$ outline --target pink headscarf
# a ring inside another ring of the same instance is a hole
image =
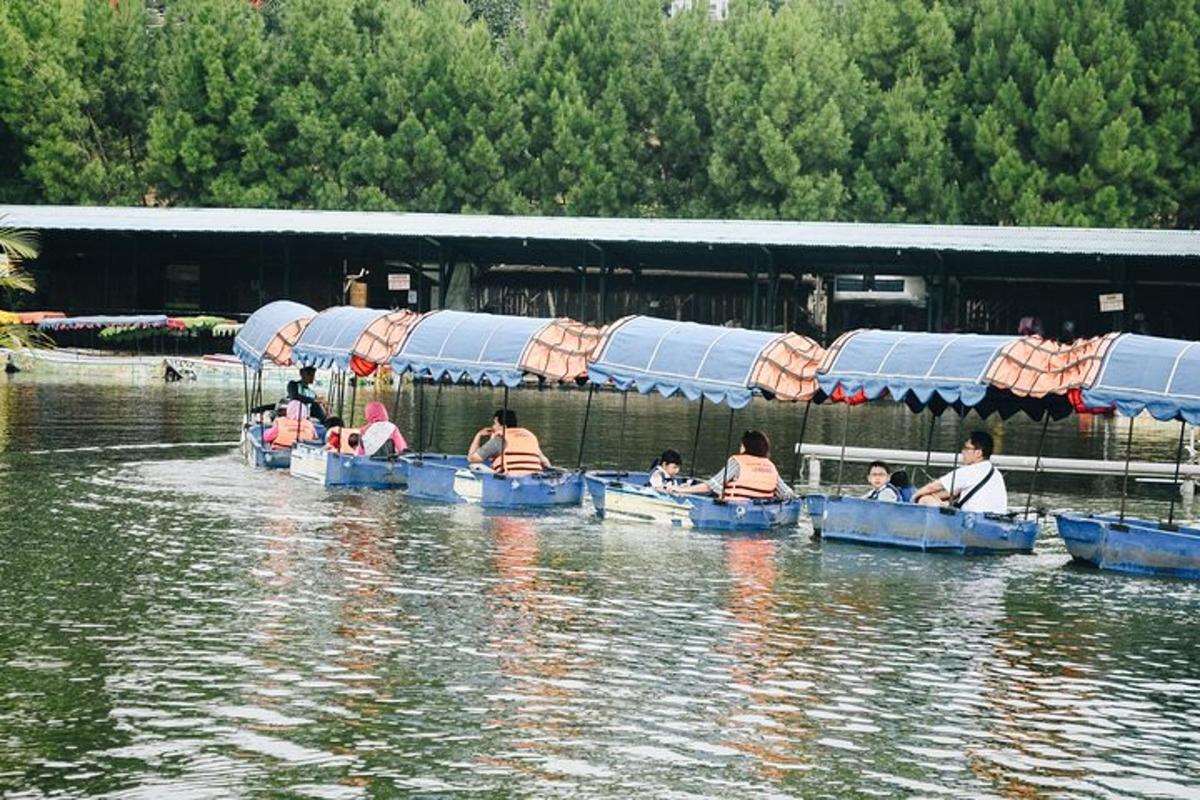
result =
[[[372,401],[365,407],[365,419],[367,425],[389,421],[389,416],[385,406],[381,401]]]
[[[292,400],[287,404],[286,413],[286,418],[290,420],[302,420],[309,418],[309,409],[306,404],[298,400]]]

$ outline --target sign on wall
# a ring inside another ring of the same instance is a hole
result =
[[[409,291],[411,288],[411,274],[407,273],[388,273],[388,291]]]
[[[1101,312],[1120,312],[1124,310],[1124,302],[1123,293],[1099,294],[1099,304]]]

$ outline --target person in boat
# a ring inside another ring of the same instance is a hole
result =
[[[492,424],[476,433],[468,449],[468,461],[474,467],[489,468],[496,473],[515,476],[535,474],[550,467],[550,461],[541,450],[536,436],[528,430],[519,426],[515,411],[499,408],[493,415]]]
[[[359,437],[358,454],[374,458],[391,458],[399,455],[407,450],[407,443],[396,425],[390,421],[386,408],[382,402],[372,400],[365,408],[366,424],[358,431]]]
[[[275,419],[270,429],[266,430],[263,435],[263,441],[276,449],[289,449],[298,441],[317,441],[318,437],[315,427],[309,417],[308,407],[298,400],[293,400],[288,403],[285,417]]]
[[[354,455],[357,451],[357,446],[350,443],[351,436],[358,433],[357,429],[345,428],[344,421],[339,417],[335,415],[326,417],[324,423],[326,427],[325,444],[325,449],[331,451],[346,455]]]
[[[682,457],[675,449],[667,449],[651,465],[648,483],[650,487],[661,491],[674,484],[682,466]]]
[[[887,502],[902,502],[902,496],[900,490],[891,482],[891,471],[889,465],[883,461],[877,460],[869,463],[867,477],[868,483],[872,488],[862,498]]]
[[[962,458],[963,466],[920,488],[914,495],[914,501],[926,505],[949,505],[967,511],[1004,514],[1008,512],[1008,499],[1006,487],[1003,477],[990,461],[994,446],[992,437],[984,431],[974,431],[968,437],[962,448]]]
[[[748,430],[743,433],[738,454],[730,457],[724,468],[707,481],[689,486],[668,486],[667,491],[674,494],[715,494],[726,500],[734,501],[763,499],[788,500],[797,496],[783,480],[769,457],[770,445],[768,437],[762,431]]]
[[[912,502],[916,489],[912,484],[907,471],[903,470],[897,470],[891,474],[890,483],[899,491],[901,502]]]
[[[324,423],[326,417],[326,413],[315,392],[311,387],[315,380],[316,368],[309,366],[300,368],[299,379],[289,381],[286,388],[287,401],[299,401],[306,405],[310,417],[317,422]]]

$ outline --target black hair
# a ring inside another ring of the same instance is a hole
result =
[[[907,471],[903,470],[899,470],[891,474],[890,483],[897,488],[903,489],[912,485]]]
[[[326,428],[344,427],[344,422],[339,416],[330,416],[325,418],[323,423]]]
[[[679,452],[673,449],[667,449],[662,452],[659,458],[655,459],[651,466],[651,470],[659,466],[667,464],[676,464],[682,466],[682,458]]]
[[[741,437],[741,444],[745,449],[746,453],[753,456],[765,458],[769,456],[770,444],[769,439],[765,433],[755,430],[746,430]]]
[[[311,373],[315,375],[317,369],[313,366],[301,366],[298,372],[302,375],[307,372]]]
[[[358,432],[349,434],[347,441],[347,445],[351,447],[356,448],[361,444],[361,436]]]
[[[868,466],[868,473],[872,470],[876,468],[882,468],[886,472],[890,474],[891,470],[889,465],[885,462],[881,460],[876,460],[871,462]]]
[[[992,455],[994,451],[994,441],[990,434],[983,431],[972,431],[969,435],[967,441],[982,452],[984,459],[989,459]]]
[[[518,427],[517,417],[514,411],[510,409],[497,409],[493,415],[493,419],[499,422],[503,427]]]

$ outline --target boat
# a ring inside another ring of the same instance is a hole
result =
[[[756,394],[786,402],[811,397],[815,388],[814,376],[825,351],[814,341],[795,334],[781,334],[691,323],[632,315],[606,326],[588,368],[589,380],[596,386],[610,385],[623,392],[637,391],[728,405],[732,417],[734,410],[746,406]],[[727,531],[766,531],[796,526],[803,505],[800,498],[785,500],[730,500],[709,495],[672,495],[650,488],[648,473],[589,471],[584,478],[597,516],[669,525]]]
[[[1176,495],[1173,491],[1167,519],[1157,521],[1131,517],[1124,513],[1135,418],[1144,413],[1161,422],[1178,422],[1180,427],[1175,476],[1177,484],[1183,455],[1186,426],[1200,424],[1200,343],[1122,333],[1108,349],[1094,380],[1082,388],[1081,402],[1089,407],[1114,407],[1117,413],[1129,418],[1126,479],[1123,486],[1120,512],[1116,514],[1084,514],[1066,511],[1055,513],[1056,527],[1074,561],[1104,570],[1135,574],[1200,579],[1200,528],[1174,522]]]
[[[267,447],[263,437],[267,426],[272,421],[274,403],[263,404],[264,369],[271,366],[288,368],[292,363],[292,348],[316,312],[308,306],[290,301],[283,300],[269,303],[255,311],[234,337],[233,351],[243,365],[242,374],[244,393],[244,418],[241,436],[243,459],[251,466],[270,469],[282,469],[290,467],[292,450]]]
[[[998,412],[1004,418],[1021,411],[1039,419],[1059,418],[1072,412],[1070,392],[1095,373],[1097,361],[1112,343],[1109,337],[1064,346],[1035,337],[858,330],[843,335],[831,347],[817,373],[818,401],[844,402],[847,414],[852,405],[889,398],[917,412],[927,409],[935,416],[949,410],[962,420],[972,410],[982,418]],[[964,554],[1032,552],[1039,530],[1039,522],[1015,511],[995,514],[899,502],[885,502],[842,495],[840,489],[834,494],[813,493],[805,499],[815,536],[825,540]]]
[[[397,376],[410,372],[415,380],[442,383],[485,384],[504,387],[504,404],[507,411],[509,389],[519,386],[530,375],[551,382],[573,381],[587,374],[586,360],[598,338],[599,330],[568,319],[528,318],[444,310],[426,313],[414,324],[390,365]],[[476,503],[489,510],[571,508],[581,505],[583,490],[582,472],[550,469],[530,475],[506,476],[470,467],[466,455],[424,452],[424,432],[419,431],[417,451],[402,458],[408,469],[408,497],[443,503]]]
[[[353,429],[359,382],[374,375],[392,357],[419,315],[407,310],[391,311],[345,306],[325,309],[310,320],[291,349],[292,360],[300,366],[331,370],[336,377],[335,383],[339,388],[337,413],[341,417],[345,401],[344,389],[346,380],[352,375],[350,405],[343,436]],[[350,487],[384,489],[401,489],[407,486],[408,465],[398,457],[382,458],[330,450],[323,443],[313,444],[300,442],[293,447],[289,467],[292,476],[316,482],[327,487]]]

